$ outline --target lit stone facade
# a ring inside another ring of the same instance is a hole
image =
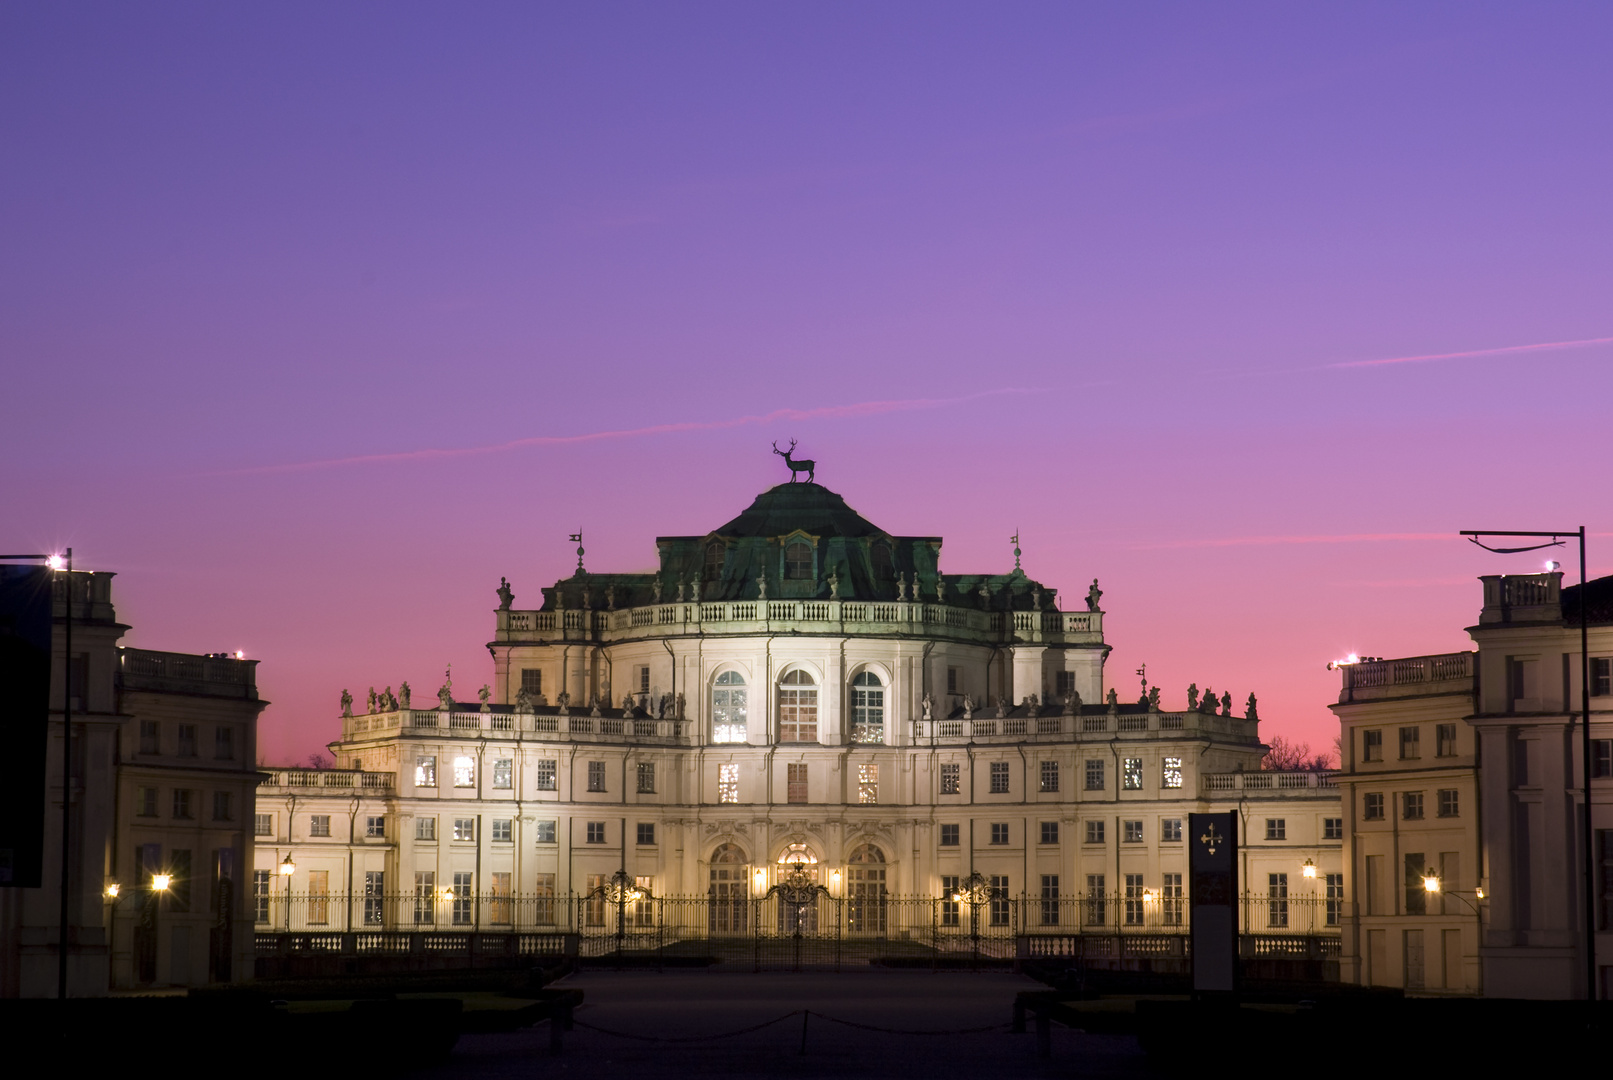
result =
[[[760,896],[793,861],[805,861],[833,895],[943,896],[974,871],[1005,896],[1079,902],[1091,922],[1166,924],[1185,883],[1187,813],[1238,808],[1247,825],[1244,871],[1255,930],[1288,929],[1289,897],[1325,930],[1324,882],[1340,873],[1338,793],[1326,775],[1261,773],[1258,722],[1219,702],[1209,710],[1165,710],[1134,689],[1123,704],[1104,678],[1103,614],[1097,589],[1074,611],[1018,568],[1003,574],[942,573],[940,538],[891,536],[818,484],[784,484],[763,493],[741,516],[703,536],[658,538],[659,571],[641,574],[578,573],[543,590],[541,605],[521,608],[505,589],[490,644],[494,668],[484,703],[466,703],[449,689],[342,717],[334,771],[279,770],[258,795],[260,930],[276,929],[277,892],[318,890],[391,895],[460,888],[478,895],[583,895],[620,870],[661,896]],[[363,896],[321,910],[326,927],[358,927]],[[276,871],[289,854],[295,866],[289,885]],[[401,918],[377,903],[374,923]]]

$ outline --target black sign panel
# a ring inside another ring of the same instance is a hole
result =
[[[10,759],[5,782],[0,784],[0,887],[41,887],[42,874],[51,662],[52,608],[52,572],[46,568],[0,565],[0,738]]]
[[[1191,942],[1194,992],[1233,992],[1236,988],[1238,948],[1237,814],[1231,812],[1189,815]]]

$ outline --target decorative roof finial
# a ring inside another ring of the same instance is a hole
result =
[[[1014,570],[1018,573],[1021,569],[1021,559],[1020,538],[1016,527],[1016,533],[1011,537],[1011,541],[1014,545],[1014,551],[1015,563]]]
[[[583,538],[581,530],[578,533],[569,535],[569,540],[578,544],[577,550],[578,562],[577,570],[579,574],[585,573],[583,559],[585,552],[582,542]]]

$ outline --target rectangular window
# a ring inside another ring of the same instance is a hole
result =
[[[331,820],[330,815],[310,815],[309,833],[310,837],[328,837],[332,834],[330,826]]]
[[[370,926],[380,926],[384,920],[385,877],[383,871],[366,871],[364,876],[363,917],[364,924]]]
[[[1162,778],[1162,787],[1169,789],[1178,789],[1183,787],[1183,759],[1179,757],[1172,757],[1168,756],[1163,759]]]
[[[271,870],[253,870],[253,896],[254,922],[265,925],[270,919],[270,906]]]
[[[172,803],[172,817],[181,820],[190,820],[194,817],[193,804],[193,792],[187,789],[174,789]]]
[[[1085,790],[1092,791],[1105,791],[1104,761],[1096,759],[1092,759],[1085,762]]]
[[[858,804],[877,804],[879,800],[879,765],[870,763],[858,765]]]
[[[718,785],[718,803],[739,803],[739,767],[737,763],[719,764]]]
[[[940,770],[940,795],[955,795],[960,793],[960,766],[956,763],[942,763]]]
[[[372,815],[366,817],[365,836],[372,839],[383,839],[386,835],[386,819],[384,815]]]
[[[307,901],[306,910],[308,924],[316,926],[328,925],[330,920],[330,902],[329,871],[322,869],[308,871]]]
[[[1043,760],[1040,764],[1040,791],[1046,793],[1059,792],[1059,764],[1055,761]]]
[[[523,668],[520,673],[521,686],[534,700],[542,694],[542,669]]]
[[[1402,760],[1411,760],[1420,758],[1420,728],[1415,726],[1399,727],[1399,755]]]
[[[1060,921],[1059,886],[1059,879],[1057,875],[1041,875],[1041,921],[1043,925],[1058,925]]]
[[[418,925],[429,925],[435,923],[436,902],[435,871],[416,871],[414,875],[414,922]]]
[[[273,836],[273,815],[268,813],[256,813],[254,817],[254,836]]]
[[[778,691],[779,709],[779,741],[785,743],[814,743],[818,741],[817,691],[815,687],[801,683],[792,683],[780,687]],[[786,680],[797,678],[805,679],[805,672],[793,671],[785,676]]]
[[[416,819],[416,840],[425,841],[436,841],[436,819],[432,817],[422,817]]]
[[[219,822],[228,822],[233,820],[233,793],[218,791],[213,793],[213,808],[212,820]]]
[[[655,823],[641,823],[636,826],[636,836],[637,844],[643,846],[652,846],[656,845]]]
[[[587,762],[587,791],[597,793],[602,793],[606,792],[605,761],[594,760]]]
[[[1005,762],[991,762],[989,769],[989,776],[990,792],[994,794],[1005,794],[1009,792],[1009,764]]]
[[[453,839],[456,841],[475,842],[475,818],[454,818],[453,823]]]
[[[1134,758],[1125,758],[1123,762],[1124,768],[1123,773],[1124,781],[1123,785],[1125,790],[1141,790],[1143,786],[1143,764],[1142,759]]]
[[[1009,825],[1006,823],[991,823],[990,828],[990,843],[993,845],[1007,845],[1009,842]]]
[[[491,823],[491,841],[496,843],[501,842],[513,842],[513,821],[509,819],[494,819]]]
[[[1267,928],[1286,928],[1289,924],[1288,897],[1288,875],[1284,873],[1269,873],[1268,878],[1268,911]]]
[[[1329,926],[1340,926],[1343,896],[1343,873],[1329,873],[1324,875],[1325,892],[1324,909],[1325,924]]]
[[[452,876],[452,922],[456,925],[468,925],[473,922],[472,909],[473,874],[469,872],[455,872]]]
[[[587,844],[606,844],[605,822],[587,822],[585,835]]]
[[[1442,818],[1451,818],[1459,816],[1459,792],[1455,789],[1442,789],[1437,791],[1437,815]]]
[[[1423,792],[1408,792],[1402,794],[1403,806],[1402,820],[1422,820],[1424,816],[1424,807]]]
[[[1085,915],[1088,925],[1102,925],[1106,923],[1106,879],[1104,874],[1087,874],[1086,879]]]
[[[1384,820],[1384,796],[1380,793],[1366,793],[1363,798],[1363,820]]]
[[[1613,775],[1613,740],[1601,739],[1592,741],[1592,778],[1606,778]]]
[[[1140,820],[1127,820],[1122,822],[1124,843],[1142,843],[1144,839],[1144,823]]]
[[[215,729],[215,760],[228,761],[235,759],[235,732],[232,727],[220,726]]]
[[[1182,819],[1161,819],[1161,842],[1166,843],[1182,842]]]
[[[655,777],[655,764],[651,762],[639,762],[636,767],[637,785],[637,793],[642,794],[648,794],[655,793],[656,788]]]
[[[960,875],[942,875],[940,879],[942,901],[940,907],[940,922],[943,927],[956,927],[960,925],[961,904],[956,898],[961,887]]]
[[[553,820],[539,820],[534,822],[535,832],[535,842],[539,844],[557,844],[557,822]]]
[[[1066,696],[1072,694],[1075,690],[1075,673],[1068,671],[1055,672],[1055,691],[1058,698],[1062,700]]]
[[[1539,698],[1539,661],[1531,659],[1515,659],[1509,659],[1510,697],[1515,707],[1518,702]]]
[[[1183,922],[1184,905],[1183,878],[1182,873],[1166,873],[1162,875],[1161,896],[1161,922],[1167,926],[1181,926]]]
[[[1362,761],[1379,761],[1383,759],[1382,730],[1367,730],[1362,732]]]
[[[636,693],[640,695],[648,695],[651,689],[650,676],[650,669],[648,665],[640,665],[635,668],[635,675]]]
[[[176,756],[183,757],[197,757],[197,724],[178,724],[177,729],[177,739]]]
[[[950,665],[947,669],[947,692],[949,695],[956,696],[961,694],[960,688],[961,682],[959,668]]]
[[[553,925],[555,921],[554,906],[554,899],[556,891],[556,875],[551,872],[537,873],[534,889],[533,918],[538,925]]]
[[[506,790],[513,789],[513,759],[496,759],[494,765],[492,787],[496,789]]]
[[[553,759],[541,759],[535,762],[536,776],[536,789],[542,791],[557,791],[557,761]]]
[[[1323,818],[1323,840],[1342,840],[1344,832],[1343,826],[1344,818]]]
[[[1456,740],[1456,725],[1452,723],[1436,724],[1436,757],[1450,757],[1457,755]]]
[[[1265,819],[1265,840],[1270,841],[1281,841],[1286,840],[1286,819],[1280,818]]]
[[[1101,820],[1087,820],[1085,824],[1085,843],[1090,844],[1105,844],[1105,822]]]
[[[988,879],[989,883],[989,925],[998,926],[1007,926],[1010,920],[1009,880],[1006,875],[990,875]]]
[[[419,756],[417,760],[415,775],[415,787],[435,788],[437,784],[436,773],[436,756]]]
[[[160,754],[160,727],[157,721],[141,720],[140,725],[140,754]]]
[[[1145,920],[1143,874],[1125,874],[1123,881],[1123,912],[1125,925],[1142,926]]]
[[[136,815],[143,817],[158,817],[157,803],[158,799],[158,789],[153,787],[138,787],[136,795]]]
[[[455,788],[468,788],[475,787],[475,762],[472,757],[461,755],[453,758],[453,780]]]
[[[1405,915],[1423,915],[1427,913],[1427,893],[1423,881],[1427,863],[1422,853],[1406,853],[1403,858],[1405,901]]]
[[[1591,696],[1606,696],[1613,695],[1613,657],[1593,657],[1590,662],[1591,666]]]
[[[1040,843],[1046,845],[1055,845],[1059,843],[1059,823],[1055,821],[1042,821],[1040,825]]]
[[[956,824],[941,824],[940,829],[940,846],[960,846],[960,826]]]
[[[808,790],[808,765],[804,763],[789,763],[786,772],[787,783],[786,788],[787,802],[793,804],[805,804],[809,801]]]

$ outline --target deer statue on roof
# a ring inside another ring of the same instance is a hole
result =
[[[796,445],[796,440],[792,439],[788,450],[779,450],[775,441],[773,445],[773,452],[783,457],[791,471],[791,483],[795,482],[795,474],[803,472],[808,474],[807,483],[815,483],[815,460],[793,460],[791,455]]]

